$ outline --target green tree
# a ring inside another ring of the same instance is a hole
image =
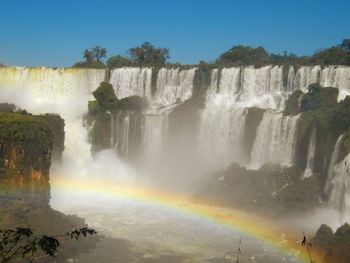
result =
[[[156,47],[149,42],[144,42],[141,46],[130,48],[128,51],[132,61],[137,65],[142,66],[151,66],[164,65],[169,58],[170,58],[169,53],[169,49]]]
[[[326,49],[318,51],[312,56],[310,60],[312,64],[327,65],[350,65],[350,52],[346,51],[342,48],[338,46],[339,47],[333,47]]]
[[[114,55],[116,56],[110,56],[112,57],[108,58],[107,63],[108,67],[110,68],[127,67],[132,66],[132,61],[130,61],[130,59],[124,57],[119,55]]]
[[[262,47],[253,48],[248,46],[238,45],[232,47],[232,48],[220,55],[219,59],[215,62],[220,66],[230,66],[251,65],[255,65],[260,66],[265,65],[269,63],[269,55],[266,50]]]
[[[74,64],[73,67],[86,68],[104,68],[105,66],[103,62],[104,58],[106,58],[107,54],[107,52],[106,48],[103,48],[99,46],[95,46],[90,49],[85,49],[83,53],[83,59],[85,60]]]
[[[342,43],[338,46],[343,50],[347,52],[350,52],[350,39],[343,39]]]
[[[106,58],[107,54],[107,52],[106,48],[103,48],[99,46],[97,46],[93,47],[90,51],[91,52],[93,57],[95,61],[100,62],[102,62],[103,59]]]

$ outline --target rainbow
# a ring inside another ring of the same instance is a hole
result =
[[[104,195],[121,198],[126,198],[150,204],[172,209],[178,212],[201,218],[224,227],[230,230],[238,231],[255,239],[262,241],[275,248],[286,255],[294,257],[302,262],[310,262],[306,249],[301,246],[297,239],[293,240],[287,239],[286,236],[291,237],[295,237],[295,233],[283,234],[272,226],[276,225],[273,222],[261,217],[249,215],[238,210],[222,208],[204,205],[200,205],[196,202],[191,202],[183,196],[173,193],[160,191],[159,189],[155,189],[143,187],[121,185],[98,181],[88,182],[83,180],[79,180],[71,178],[57,176],[52,178],[50,183],[58,190],[71,191],[79,191],[88,193]],[[312,250],[312,258],[314,263],[322,263],[322,256],[317,250]]]

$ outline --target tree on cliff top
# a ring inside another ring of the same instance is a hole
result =
[[[119,55],[115,55],[108,58],[107,63],[108,67],[111,68],[125,67],[132,66],[132,61],[129,59],[125,57]]]
[[[76,63],[73,67],[84,68],[105,68],[105,64],[103,63],[103,59],[107,57],[107,52],[106,48],[103,48],[99,46],[95,46],[90,49],[85,49],[83,53],[83,55],[84,61]]]
[[[233,47],[219,56],[216,62],[220,67],[220,65],[227,66],[254,65],[262,66],[269,63],[269,55],[266,50],[262,47],[253,48],[248,46],[238,45]]]
[[[169,53],[169,49],[165,48],[156,47],[149,42],[145,42],[140,46],[134,47],[129,49],[128,52],[131,57],[131,59],[136,65],[141,66],[153,66],[164,65],[169,58],[170,58]]]

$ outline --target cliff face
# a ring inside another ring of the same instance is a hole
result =
[[[17,113],[10,110],[7,112],[0,112],[0,228],[11,229],[19,227],[32,228],[36,234],[54,235],[58,234],[62,234],[76,228],[80,228],[86,226],[84,220],[75,216],[68,216],[52,209],[49,204],[50,195],[49,174],[51,162],[51,157],[59,159],[62,154],[64,135],[64,122],[58,115],[42,115],[36,116],[24,113]],[[59,256],[55,259],[58,262],[66,262],[66,259],[75,254],[85,251],[93,246],[95,242],[90,239],[85,239],[78,243],[70,240],[66,240],[62,242],[63,250],[59,252]]]
[[[93,101],[89,101],[89,111],[85,118],[86,122],[89,127],[89,139],[92,146],[92,153],[106,149],[113,148],[117,149],[118,153],[122,158],[130,160],[136,159],[141,149],[141,130],[144,123],[144,117],[141,112],[146,103],[138,96],[133,96],[121,99],[117,99],[114,93],[113,88],[110,84],[103,82],[98,89],[93,92],[93,96],[97,99]]]
[[[350,254],[349,250],[350,244],[350,226],[346,223],[340,227],[333,233],[332,229],[326,225],[322,225],[318,230],[315,236],[311,241],[312,245],[323,254],[324,262],[333,263],[346,263],[350,262]]]
[[[216,204],[220,204],[267,214],[271,213],[276,214],[286,214],[296,212],[305,212],[318,204],[318,200],[320,189],[320,183],[317,177],[310,177],[300,181],[301,171],[293,167],[282,167],[278,165],[267,164],[263,166],[258,170],[249,170],[234,163],[225,170],[217,172],[211,179],[197,194],[194,199],[202,200]]]
[[[49,172],[51,161],[51,155],[53,143],[53,134],[51,129],[48,124],[39,117],[30,115],[25,115],[17,113],[0,113],[0,176],[1,194],[2,198],[11,198],[23,200],[27,202],[37,202],[44,205],[48,205],[50,195],[49,192]]]

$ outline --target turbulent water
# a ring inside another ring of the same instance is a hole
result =
[[[148,103],[148,107],[143,111],[144,123],[142,127],[142,156],[148,165],[159,164],[160,157],[167,151],[165,146],[169,136],[169,117],[175,108],[192,98],[196,87],[196,68],[188,69],[121,68],[112,70],[33,68],[10,68],[2,67],[0,71],[0,97],[2,102],[10,102],[33,113],[58,113],[65,119],[66,140],[63,164],[65,173],[86,178],[92,173],[125,181],[142,180],[132,168],[126,168],[112,149],[117,148],[125,156],[129,156],[134,119],[131,113],[111,115],[111,131],[110,146],[112,151],[102,153],[91,159],[87,128],[83,124],[83,116],[87,111],[87,102],[92,99],[91,91],[97,88],[100,82],[106,80],[112,84],[119,99],[134,95],[142,96]],[[295,159],[295,143],[299,116],[285,116],[282,112],[286,99],[295,89],[306,91],[309,84],[318,83],[325,87],[329,86],[339,88],[339,100],[350,94],[350,68],[342,66],[286,68],[279,66],[265,66],[260,68],[250,67],[240,67],[212,69],[209,83],[201,83],[200,92],[205,92],[205,102],[200,114],[196,139],[196,154],[203,166],[220,169],[235,161],[251,169],[257,169],[267,162],[293,166]],[[89,223],[98,227],[105,233],[115,237],[129,238],[139,245],[144,241],[152,247],[161,247],[162,253],[168,249],[187,254],[199,254],[206,258],[211,253],[220,257],[225,257],[231,248],[230,240],[238,238],[237,234],[228,234],[217,228],[182,217],[175,217],[168,211],[158,213],[153,207],[145,208],[133,203],[115,203],[114,209],[123,213],[112,213],[101,210],[81,212],[87,218]],[[338,161],[338,142],[331,161],[325,190],[330,197],[330,203],[344,211],[349,201],[350,183],[348,174],[350,157]],[[243,154],[244,136],[247,131],[247,114],[250,107],[257,107],[265,109],[252,144],[251,152],[247,155]],[[314,129],[309,142],[308,149],[307,165],[304,176],[308,177],[312,173],[316,133]],[[267,255],[268,260],[275,258],[275,254],[266,249],[257,253]],[[165,247],[163,237],[173,238],[172,243]],[[59,197],[53,193],[53,203],[59,208]],[[193,248],[185,242],[187,237],[197,244]],[[192,156],[180,152],[186,159]],[[142,232],[145,238],[139,238]]]

